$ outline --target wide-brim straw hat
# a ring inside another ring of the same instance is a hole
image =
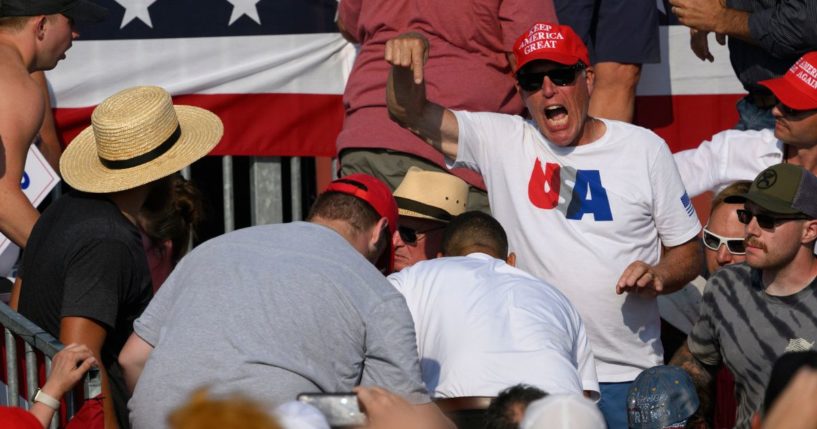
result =
[[[134,188],[161,178],[178,171],[206,155],[217,145],[223,134],[223,125],[218,116],[204,109],[192,106],[174,106],[170,94],[161,87],[143,86],[123,90],[106,99],[93,110],[92,125],[81,132],[65,150],[60,160],[60,171],[65,181],[75,189],[92,193],[110,193]]]
[[[442,222],[448,222],[454,217],[466,211],[469,187],[465,181],[453,175],[441,172],[426,171],[416,167],[410,167],[403,180],[393,193],[398,205],[398,211],[401,216],[429,219]]]

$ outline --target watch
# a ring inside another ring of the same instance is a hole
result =
[[[60,401],[44,392],[39,388],[34,392],[31,398],[31,402],[34,403],[38,402],[54,410],[59,410],[60,406]]]

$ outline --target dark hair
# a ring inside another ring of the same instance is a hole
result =
[[[171,260],[174,265],[188,252],[191,239],[196,237],[196,230],[203,220],[203,207],[201,193],[195,185],[177,173],[155,182],[139,214],[140,223],[144,233],[148,236],[154,246],[167,240],[172,242],[172,251]]]
[[[536,400],[546,397],[547,393],[540,389],[526,384],[518,384],[501,391],[492,401],[485,413],[485,424],[484,429],[518,429],[525,410],[530,403]]]
[[[341,220],[346,222],[354,229],[358,232],[366,231],[371,228],[380,220],[381,216],[366,202],[356,197],[345,193],[333,191],[327,191],[320,195],[312,206],[307,220],[312,220],[317,217],[329,220]]]
[[[508,242],[506,233],[500,224],[491,215],[478,211],[470,211],[461,214],[454,218],[448,225],[445,230],[442,243],[442,251],[445,256],[463,256],[468,252],[479,250],[498,258],[505,259],[508,255]]]
[[[813,350],[806,350],[808,351],[790,352],[781,355],[774,363],[764,397],[762,409],[763,414],[767,413],[778,397],[785,389],[799,369],[806,366],[817,370],[817,352]]]

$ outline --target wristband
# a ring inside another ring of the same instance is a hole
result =
[[[59,410],[60,406],[60,401],[44,392],[39,388],[38,388],[32,397],[31,402],[35,403],[38,402],[54,410]]]

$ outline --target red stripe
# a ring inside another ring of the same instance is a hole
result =
[[[218,113],[225,125],[225,137],[212,154],[217,155],[278,156],[334,156],[336,139],[343,122],[342,95],[284,94],[227,94],[223,95],[183,95],[174,98],[176,103],[200,106]],[[717,132],[733,127],[737,120],[735,104],[742,95],[682,95],[678,96],[638,96],[636,103],[636,123],[651,129],[667,141],[673,152],[694,147]],[[56,110],[56,122],[66,143],[88,125],[93,107],[81,108],[61,108]]]
[[[666,96],[639,96],[636,100],[636,124],[652,130],[666,141],[673,152],[696,147],[703,141],[708,139],[714,134],[723,130],[733,128],[738,119],[735,103],[744,95],[734,94],[727,95],[688,95]]]
[[[208,95],[196,94],[173,97],[175,103],[202,107],[217,113],[225,124],[225,135],[221,142],[211,154],[216,155],[275,156],[333,156],[335,151],[335,140],[341,129],[343,117],[342,95],[292,94],[228,94]],[[55,110],[55,119],[65,145],[90,124],[90,117],[93,107],[80,108],[60,108]]]

